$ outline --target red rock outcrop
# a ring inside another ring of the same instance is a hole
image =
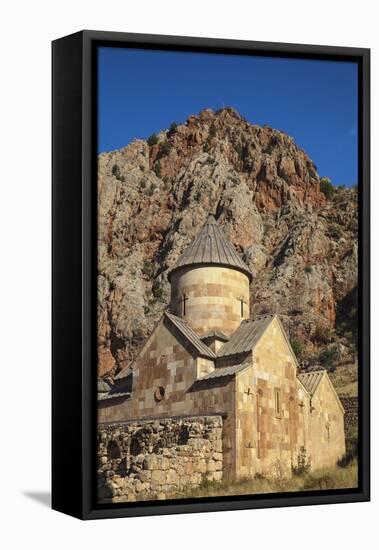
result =
[[[320,350],[319,333],[328,332],[328,345],[346,337],[338,328],[338,307],[357,285],[357,199],[355,189],[336,188],[332,197],[327,198],[320,188],[320,179],[313,162],[291,137],[280,131],[251,124],[230,107],[216,112],[208,109],[189,117],[185,123],[159,133],[147,141],[136,140],[119,150],[101,154],[98,159],[99,201],[99,271],[98,282],[99,374],[114,373],[130,363],[168,303],[169,295],[167,271],[185,247],[194,237],[210,212],[215,213],[226,234],[255,274],[251,289],[252,314],[268,311],[280,313],[292,339],[302,345],[301,357],[310,360]]]

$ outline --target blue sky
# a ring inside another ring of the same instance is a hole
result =
[[[173,52],[103,47],[99,49],[98,91],[99,126],[98,145],[99,152],[108,151],[125,146],[135,138],[146,138],[154,132],[167,128],[172,121],[184,122],[188,116],[209,107],[215,109],[225,106],[232,106],[251,123],[270,126],[284,131],[293,137],[298,145],[305,150],[317,166],[320,176],[329,176],[335,184],[354,185],[357,181],[357,135],[358,113],[357,64],[348,62],[321,61],[179,52]]]

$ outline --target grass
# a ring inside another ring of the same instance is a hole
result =
[[[352,488],[356,487],[358,483],[357,476],[357,460],[352,460],[347,466],[324,469],[322,469],[299,476],[293,476],[288,479],[278,479],[274,480],[263,477],[233,481],[212,482],[204,481],[199,487],[172,495],[168,498],[187,498],[257,494],[270,493],[276,493],[347,488]]]
[[[358,396],[358,364],[356,363],[354,364],[337,366],[334,372],[329,373],[330,378],[338,394],[344,396]]]

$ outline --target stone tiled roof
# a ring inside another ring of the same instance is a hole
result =
[[[113,388],[110,392],[106,393],[99,393],[98,396],[98,401],[102,401],[111,399],[120,398],[125,398],[129,399],[131,397],[131,393],[130,392],[122,391],[118,391]]]
[[[221,357],[243,353],[252,351],[266,329],[273,319],[275,315],[262,315],[254,317],[251,319],[242,321],[238,329],[234,332],[229,341],[224,344],[218,351],[217,356]]]
[[[297,377],[306,390],[312,398],[317,390],[323,378],[325,378],[328,382],[330,387],[336,398],[336,400],[341,409],[344,414],[345,410],[341,401],[330,379],[326,370],[323,370],[315,371],[303,373],[298,374]]]
[[[237,253],[231,243],[229,243],[225,237],[223,232],[212,215],[210,215],[206,223],[198,235],[191,244],[187,247],[171,269],[168,275],[169,281],[173,272],[180,268],[194,265],[209,264],[219,265],[234,268],[246,274],[252,280],[253,275],[249,268]]]
[[[165,312],[165,316],[179,331],[184,337],[197,351],[200,356],[212,359],[215,359],[216,357],[215,353],[206,345],[186,322],[181,318],[176,316],[169,312]]]
[[[250,366],[251,366],[251,363],[244,363],[231,366],[217,368],[213,371],[198,379],[198,381],[207,380],[222,377],[229,376],[233,376],[238,373]]]
[[[214,338],[225,342],[229,340],[230,338],[222,332],[221,331],[213,330],[215,331],[210,331],[202,336],[201,337],[202,340],[211,339],[209,338]]]
[[[310,395],[313,396],[322,379],[325,374],[326,370],[315,371],[306,373],[302,373],[298,374],[298,378]]]
[[[97,392],[100,393],[108,393],[111,388],[111,386],[104,380],[100,378],[97,381]]]
[[[133,369],[130,367],[132,366],[128,366],[123,369],[115,376],[115,380],[121,380],[119,379],[125,378],[133,374]]]

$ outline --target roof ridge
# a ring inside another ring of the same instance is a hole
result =
[[[210,215],[198,234],[187,246],[171,268],[168,273],[168,279],[170,280],[171,274],[177,269],[188,266],[206,264],[226,266],[236,269],[245,273],[252,281],[253,275],[250,269],[237,252],[232,244],[229,242],[220,226],[218,224],[213,215]]]
[[[164,314],[174,325],[186,339],[198,352],[200,356],[204,356],[208,358],[215,359],[217,357],[213,350],[207,346],[185,320],[168,311],[165,311]]]
[[[248,353],[253,350],[258,343],[263,334],[274,318],[273,316],[265,316],[258,319],[247,319],[242,321],[236,331],[231,336],[229,341],[223,344],[217,352],[217,356],[220,357]]]

